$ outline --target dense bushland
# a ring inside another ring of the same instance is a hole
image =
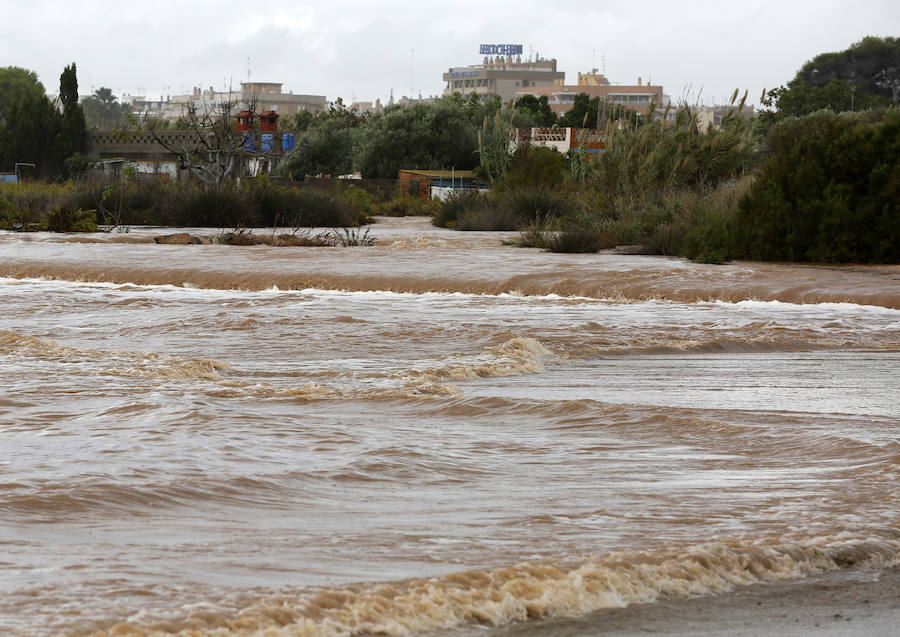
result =
[[[512,154],[504,179],[498,180],[489,194],[467,194],[447,200],[434,218],[435,225],[460,229],[493,230],[524,230],[518,244],[564,252],[588,252],[624,244],[639,245],[643,251],[666,254],[684,254],[694,229],[721,212],[734,198],[733,194],[757,161],[751,126],[737,114],[742,103],[724,118],[721,128],[701,132],[696,115],[686,105],[677,110],[675,122],[664,126],[661,121],[627,118],[608,123],[610,150],[589,161],[577,151],[567,157],[551,149],[525,146]]]
[[[623,245],[633,251],[678,256],[714,263],[734,258],[826,262],[900,262],[900,108],[836,114],[825,110],[800,118],[787,118],[771,127],[763,140],[757,134],[753,124],[740,116],[742,101],[724,118],[721,126],[702,131],[692,110],[682,105],[671,124],[654,121],[621,122],[612,126],[607,151],[589,162],[576,152],[567,157],[546,149],[519,150],[511,157],[505,179],[496,181],[490,193],[464,193],[444,202],[433,218],[435,225],[463,230],[522,230],[518,244],[558,252],[585,252]]]
[[[768,134],[765,148],[771,153],[756,181],[725,224],[727,236],[720,240],[733,258],[830,262],[900,262],[900,109],[892,108],[859,113],[833,113],[825,110],[805,117],[787,119],[774,126]]]

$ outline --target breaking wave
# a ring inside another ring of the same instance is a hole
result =
[[[308,400],[322,400],[342,398],[382,399],[387,398],[413,398],[425,396],[451,396],[461,393],[451,382],[491,376],[508,376],[543,372],[543,360],[552,353],[535,339],[516,337],[485,350],[481,355],[473,357],[452,357],[444,364],[392,373],[386,382],[379,382],[377,373],[370,379],[363,379],[352,387],[343,384],[329,385],[313,382],[294,385],[277,385],[253,377],[245,378],[242,371],[225,362],[210,359],[188,358],[153,352],[106,351],[62,345],[53,340],[31,337],[9,330],[0,330],[0,353],[71,363],[86,361],[102,364],[105,374],[161,381],[199,381],[208,383],[202,388],[209,394],[222,397],[289,398]],[[326,376],[333,377],[335,372],[322,372]]]
[[[842,533],[831,536],[726,540],[693,546],[641,552],[613,553],[569,564],[550,561],[529,562],[488,570],[470,570],[432,578],[388,583],[364,584],[274,596],[250,603],[239,610],[217,612],[209,606],[204,612],[158,623],[121,623],[96,633],[97,637],[123,634],[150,635],[180,634],[301,636],[320,637],[378,634],[401,636],[429,630],[454,628],[470,624],[493,626],[540,618],[578,617],[602,609],[651,603],[664,596],[698,596],[722,593],[743,585],[811,576],[852,566],[883,568],[899,565],[900,533],[896,532]]]

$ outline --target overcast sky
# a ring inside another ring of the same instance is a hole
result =
[[[443,91],[442,73],[449,67],[480,63],[479,43],[522,43],[525,51],[556,59],[569,84],[577,84],[577,73],[603,67],[612,84],[635,84],[638,77],[664,87],[665,94],[709,103],[726,101],[735,88],[750,90],[749,103],[757,103],[762,89],[787,83],[803,63],[822,52],[843,50],[866,35],[900,36],[900,3],[896,0],[747,0],[732,2],[717,0],[552,0],[416,2],[409,1],[265,2],[163,0],[127,2],[120,0],[0,0],[0,66],[20,66],[36,72],[49,93],[56,93],[63,66],[75,61],[82,95],[106,85],[117,94],[159,95],[187,93],[194,86],[222,88],[248,80],[282,82],[286,92],[342,97],[346,102],[412,94],[437,95]]]

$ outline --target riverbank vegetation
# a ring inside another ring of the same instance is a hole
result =
[[[802,68],[793,82],[762,96],[767,109],[755,122],[742,117],[744,99],[734,98],[720,125],[703,129],[689,104],[678,105],[673,122],[650,117],[610,118],[606,123],[606,151],[592,158],[576,148],[567,157],[541,149],[515,151],[503,172],[492,175],[492,190],[486,194],[466,193],[447,200],[433,218],[435,225],[463,230],[521,230],[517,244],[557,252],[588,252],[616,246],[643,253],[681,256],[712,263],[735,259],[891,263],[900,262],[900,75],[896,63],[900,58],[900,39],[867,38],[844,52],[819,56]],[[848,106],[867,107],[866,111],[846,112]],[[586,96],[579,96],[586,110]]]
[[[354,227],[370,222],[369,212],[375,212],[375,199],[360,188],[345,184],[302,184],[293,186],[264,178],[225,183],[218,187],[194,181],[167,182],[158,180],[145,181],[127,178],[110,183],[104,180],[72,181],[59,183],[31,182],[0,185],[0,230],[16,230],[97,231],[97,225],[104,229],[135,225],[236,228],[273,227],[307,228],[312,227]]]
[[[651,254],[676,255],[706,262],[721,262],[735,258],[829,262],[900,262],[900,105],[900,38],[866,38],[845,51],[820,55],[807,63],[787,85],[762,93],[763,110],[754,121],[744,118],[745,96],[733,95],[730,108],[715,125],[701,126],[696,109],[687,103],[639,113],[578,94],[570,111],[558,118],[545,98],[523,96],[514,103],[457,94],[428,103],[389,106],[377,114],[352,113],[338,99],[323,114],[301,113],[280,120],[282,130],[296,133],[297,145],[277,166],[277,178],[215,181],[143,182],[127,172],[119,179],[0,186],[0,229],[81,230],[139,224],[232,227],[355,227],[378,215],[430,215],[435,225],[451,229],[520,231],[516,244],[558,252],[586,252],[615,247]],[[36,77],[20,69],[0,69],[0,86],[23,96],[18,102],[0,99],[0,124],[27,109],[47,119],[16,129],[0,127],[0,147],[27,154],[40,147],[58,153],[39,160],[59,177],[79,174],[78,139],[83,139],[84,116],[78,107],[74,64],[61,75],[61,107],[51,116]],[[364,179],[394,180],[402,168],[422,170],[474,170],[490,190],[463,192],[440,202],[360,186],[334,177],[357,171]],[[596,128],[604,135],[605,151],[575,147],[566,155],[526,144],[511,149],[511,129],[553,125]],[[87,105],[93,116],[115,100],[112,93],[98,92]]]

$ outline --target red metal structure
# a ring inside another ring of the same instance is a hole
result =
[[[250,111],[242,110],[235,116],[237,120],[236,131],[246,132],[252,130],[252,122],[254,115]]]
[[[260,131],[266,133],[273,133],[277,132],[277,121],[279,117],[278,113],[271,110],[266,110],[260,116]]]

